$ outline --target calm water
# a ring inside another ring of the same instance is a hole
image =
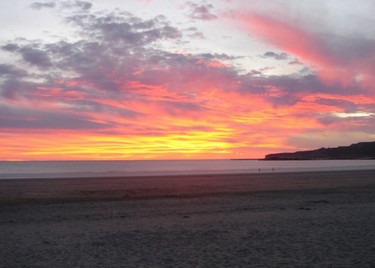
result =
[[[350,170],[356,170],[375,169],[375,160],[324,160],[302,161],[268,161],[246,160],[152,160],[142,160],[138,161],[54,161],[32,162],[0,162],[0,179],[33,178],[50,178],[73,177],[128,176],[163,175],[186,174],[251,173],[317,171]]]

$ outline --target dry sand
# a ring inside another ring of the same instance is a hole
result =
[[[206,267],[375,267],[375,170],[367,171],[323,172],[279,174],[217,175],[129,178],[100,178],[21,180],[0,180],[0,267]]]

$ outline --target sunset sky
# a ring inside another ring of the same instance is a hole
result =
[[[0,0],[0,160],[57,160],[160,159],[203,159],[258,158],[269,153],[331,147],[375,139],[375,0],[218,0],[196,1],[158,0],[124,0],[88,1],[72,0],[52,1]]]

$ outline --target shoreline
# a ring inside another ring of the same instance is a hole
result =
[[[76,178],[81,177],[148,177],[161,176],[212,175],[233,174],[282,173],[305,172],[330,171],[361,170],[375,169],[375,160],[322,160],[300,161],[277,161],[247,160],[243,161],[239,160],[207,160],[201,161],[189,160],[161,161],[145,160],[143,161],[96,161],[83,161],[27,162],[0,162],[0,180],[9,179],[58,179],[64,177]]]
[[[335,189],[358,187],[375,186],[375,170],[353,170],[349,171],[325,171],[278,173],[221,174],[182,175],[154,176],[118,177],[93,177],[38,179],[6,179],[0,180],[0,204],[43,202],[69,202],[76,201],[144,199],[169,197],[181,198],[201,196],[246,194],[258,192],[314,190]]]

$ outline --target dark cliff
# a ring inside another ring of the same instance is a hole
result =
[[[334,148],[321,148],[316,150],[306,151],[300,151],[292,153],[284,153],[270,154],[265,156],[265,160],[307,160],[330,159],[375,159],[375,142],[361,142],[347,146],[342,146]]]

